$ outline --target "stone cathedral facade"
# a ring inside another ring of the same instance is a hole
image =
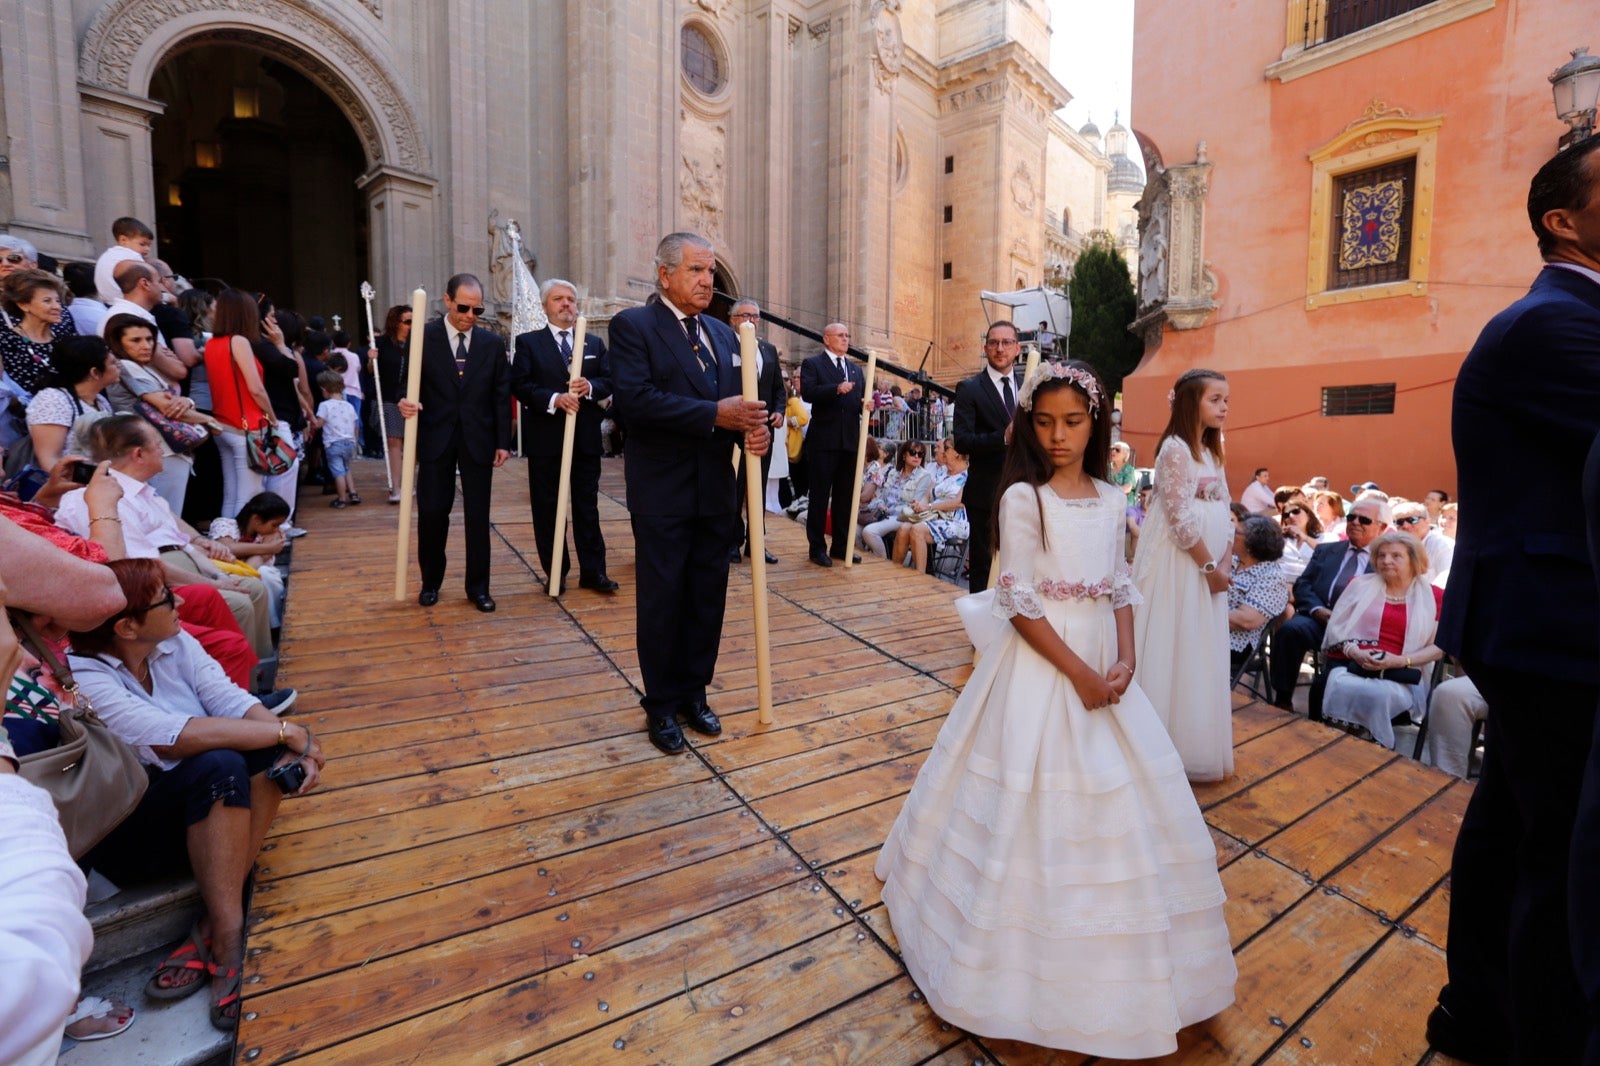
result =
[[[359,282],[371,279],[384,306],[465,269],[482,275],[498,311],[509,306],[509,220],[517,220],[535,275],[573,278],[596,325],[649,295],[653,244],[672,229],[697,229],[716,243],[720,286],[815,328],[838,318],[851,324],[855,341],[950,381],[976,367],[985,317],[977,292],[1025,287],[1061,277],[1092,230],[1129,237],[1140,176],[1112,131],[1069,129],[1056,115],[1070,94],[1046,69],[1051,25],[1042,0],[143,0],[0,0],[0,215],[5,227],[60,259],[89,258],[108,243],[111,220],[127,213],[154,225],[162,255],[184,275],[270,292],[287,305],[357,323]],[[777,331],[772,339],[798,356],[812,345]]]

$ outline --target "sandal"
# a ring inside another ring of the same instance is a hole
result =
[[[146,996],[155,999],[179,999],[189,996],[200,988],[211,961],[210,950],[211,938],[201,938],[198,922],[191,930],[187,939],[163,961],[146,983],[144,991]],[[185,983],[161,983],[164,974],[175,978],[186,974],[193,978]]]
[[[350,492],[348,499],[348,503],[351,505],[360,505],[362,502],[361,498],[356,492]]]
[[[346,508],[348,504],[345,500],[336,498],[335,500],[331,501],[330,506],[331,508],[340,509]]]
[[[134,1009],[117,1001],[91,996],[80,999],[73,1014],[68,1017],[64,1035],[74,1040],[82,1042],[105,1039],[119,1035],[132,1025],[136,1015]],[[123,1015],[122,1021],[116,1020]]]
[[[228,1032],[234,1031],[237,1026],[241,996],[241,971],[238,967],[225,970],[215,963],[207,963],[207,971],[213,978],[220,977],[228,982],[222,995],[214,999],[210,1008],[210,1019],[213,1026],[221,1031]]]

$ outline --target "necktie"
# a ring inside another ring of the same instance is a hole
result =
[[[1008,418],[1014,417],[1015,411],[1015,402],[1012,387],[1011,376],[1008,374],[1002,378],[1002,397]]]
[[[466,334],[458,334],[455,362],[458,373],[458,377],[463,377],[466,368],[467,356]]]
[[[702,343],[697,316],[689,315],[683,319],[684,328],[692,347],[695,356],[714,391],[718,388],[717,364],[714,354],[709,352],[707,346]]]
[[[1352,548],[1347,554],[1333,585],[1331,592],[1330,604],[1336,602],[1348,585],[1359,572],[1364,550]]]
[[[572,354],[572,347],[569,338],[569,333],[566,329],[559,332],[559,347],[564,360],[570,365],[570,361]]]

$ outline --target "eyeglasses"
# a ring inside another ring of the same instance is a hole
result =
[[[738,312],[730,314],[730,319],[746,319],[754,321],[759,319],[759,314],[752,312]]]
[[[143,608],[130,608],[122,612],[122,617],[144,616],[150,612],[163,607],[176,608],[176,593],[170,586],[164,586],[165,595],[158,601]]]
[[[1424,519],[1419,516],[1411,516],[1409,517],[1399,518],[1395,520],[1395,524],[1399,526],[1408,526],[1422,522]]]
[[[456,312],[463,315],[468,314],[476,316],[481,316],[486,309],[482,306],[477,306],[458,303],[454,305]]]
[[[987,339],[984,343],[984,347],[1010,347],[1017,346],[1019,342],[1014,339]]]
[[[26,262],[26,256],[21,253],[12,252],[0,257],[0,261],[12,265],[19,265]]]
[[[1347,522],[1359,524],[1364,527],[1377,524],[1377,520],[1369,516],[1358,514],[1352,514],[1347,517]]]

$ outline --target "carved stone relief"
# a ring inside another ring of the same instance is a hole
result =
[[[879,90],[886,93],[891,92],[904,63],[904,45],[899,19],[901,0],[875,0],[872,9],[871,21],[874,35],[874,73]]]
[[[1010,189],[1014,204],[1025,215],[1033,215],[1037,197],[1036,188],[1034,180],[1026,160],[1020,160],[1014,170],[1011,178]]]
[[[1151,171],[1139,203],[1139,316],[1130,329],[1145,337],[1148,345],[1158,345],[1162,323],[1170,322],[1174,329],[1198,329],[1216,308],[1217,279],[1204,255],[1204,213],[1212,165],[1207,158],[1205,141],[1197,145],[1196,162]]]
[[[725,207],[725,171],[726,129],[723,124],[684,114],[681,119],[682,147],[679,193],[685,227],[714,240],[722,238]]]
[[[730,5],[733,0],[695,0],[695,5],[715,17],[720,17]]]

